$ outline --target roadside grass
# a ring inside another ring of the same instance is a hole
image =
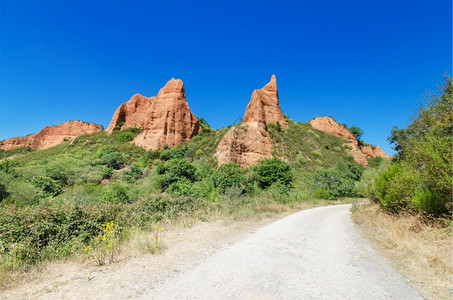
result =
[[[451,299],[453,295],[453,226],[451,220],[447,220],[443,223],[430,221],[420,217],[408,214],[392,215],[385,212],[376,204],[364,204],[355,207],[352,214],[353,219],[357,225],[359,232],[369,239],[377,248],[382,253],[409,279],[423,296],[429,299]]]
[[[122,218],[118,218],[118,226],[123,228],[119,235],[113,235],[111,239],[104,229],[99,231],[99,242],[85,246],[85,244],[72,245],[71,254],[63,256],[53,255],[48,259],[43,260],[35,264],[16,268],[8,268],[0,267],[0,290],[7,290],[26,282],[39,278],[47,266],[60,263],[71,263],[84,264],[94,268],[111,263],[119,263],[131,257],[136,257],[142,255],[158,255],[164,252],[167,247],[164,240],[165,232],[177,230],[179,228],[192,227],[198,223],[223,221],[228,222],[259,221],[263,219],[277,219],[300,210],[329,205],[351,203],[353,199],[347,198],[336,200],[312,199],[284,203],[276,202],[273,198],[271,193],[264,193],[259,200],[254,197],[233,198],[217,202],[204,201],[198,204],[195,209],[190,209],[186,211],[175,211],[171,209],[166,214],[152,215],[137,209],[141,203],[131,204],[122,214]]]

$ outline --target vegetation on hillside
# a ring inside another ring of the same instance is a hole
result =
[[[26,268],[42,261],[61,258],[85,251],[92,256],[96,253],[113,253],[115,247],[135,228],[152,231],[158,222],[177,219],[184,215],[206,220],[211,215],[245,215],[269,211],[315,199],[330,199],[359,196],[359,192],[355,186],[361,177],[363,167],[356,165],[351,155],[345,151],[343,139],[314,129],[307,123],[294,122],[287,117],[288,126],[283,128],[277,124],[268,124],[268,130],[276,145],[274,150],[275,158],[264,160],[254,167],[242,168],[233,162],[218,167],[214,154],[217,146],[230,127],[214,131],[205,120],[200,118],[202,132],[190,141],[173,148],[166,147],[159,151],[147,151],[129,142],[142,130],[138,128],[118,129],[111,134],[100,132],[80,136],[72,142],[66,142],[52,148],[36,151],[26,149],[2,151],[0,165],[0,199],[1,203],[0,226],[0,266],[3,271]],[[100,240],[107,225],[114,229],[115,242],[109,243]],[[102,245],[105,249],[93,250]]]
[[[393,163],[385,168],[372,179],[372,183],[364,191],[370,198],[381,204],[384,209],[393,212],[408,210],[419,212],[432,217],[452,217],[452,201],[453,173],[452,150],[453,145],[452,130],[453,103],[452,88],[452,78],[446,74],[444,83],[437,94],[429,93],[414,116],[410,125],[406,129],[393,128],[389,140],[394,146],[398,153]]]

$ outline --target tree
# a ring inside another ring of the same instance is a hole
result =
[[[347,129],[360,141],[362,136],[364,133],[362,129],[357,126],[353,125]]]

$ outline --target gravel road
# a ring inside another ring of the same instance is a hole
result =
[[[243,240],[225,246],[193,267],[164,280],[142,295],[142,299],[421,299],[417,292],[356,233],[349,212],[350,205],[340,205],[312,209],[299,212],[265,226]]]

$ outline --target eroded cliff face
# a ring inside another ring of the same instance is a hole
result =
[[[43,128],[39,133],[23,137],[17,137],[5,140],[0,143],[0,149],[9,150],[22,147],[29,147],[37,150],[49,148],[57,145],[65,141],[74,139],[78,136],[84,134],[88,134],[104,130],[103,126],[98,124],[80,121],[68,121],[61,124]]]
[[[275,75],[272,75],[271,81],[260,90],[254,90],[250,101],[247,107],[242,124],[231,128],[218,145],[215,154],[218,160],[219,165],[231,162],[235,162],[242,166],[247,166],[256,164],[260,159],[271,158],[272,142],[266,129],[266,123],[272,122],[276,123],[279,122],[283,127],[287,124],[281,112],[279,101]]]
[[[165,144],[171,147],[179,145],[188,140],[199,132],[201,128],[197,118],[191,111],[186,99],[184,86],[182,80],[172,78],[159,92],[157,96],[149,98],[136,94],[127,102],[118,107],[113,116],[107,131],[111,133],[121,122],[125,122],[121,129],[136,126],[144,129],[134,140],[134,143],[147,149],[156,150],[163,149]]]
[[[377,156],[385,158],[390,158],[380,147],[372,145],[361,146],[356,138],[347,128],[340,124],[336,122],[332,117],[317,117],[311,120],[310,123],[312,127],[321,131],[347,139],[347,143],[343,144],[347,146],[347,151],[353,155],[355,161],[360,164],[368,165],[368,158]]]

